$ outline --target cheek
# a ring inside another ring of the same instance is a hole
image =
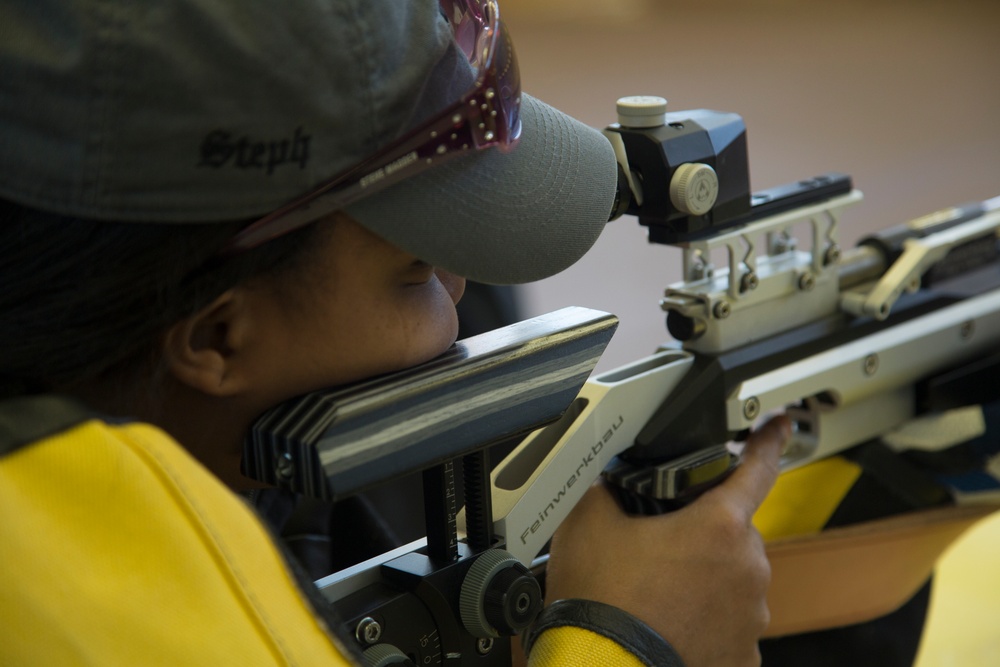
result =
[[[438,275],[425,284],[405,288],[405,293],[397,303],[397,317],[394,331],[387,332],[389,340],[394,340],[393,347],[404,353],[397,358],[401,366],[422,362],[439,355],[455,341],[458,331],[458,319],[455,306],[464,289],[464,280],[449,275],[443,278]]]
[[[316,388],[345,384],[411,366],[432,359],[446,350],[457,338],[458,322],[455,304],[464,289],[464,280],[451,277],[444,280],[434,278],[424,284],[400,286],[384,290],[355,289],[348,291],[335,310],[336,316],[328,321],[315,342],[324,349],[313,348],[326,363],[316,365],[319,376],[314,383]]]

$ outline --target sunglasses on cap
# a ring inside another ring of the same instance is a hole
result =
[[[472,88],[433,118],[308,193],[245,227],[224,246],[220,254],[226,256],[240,253],[307,225],[326,213],[337,210],[414,175],[473,150],[495,147],[503,151],[512,150],[520,135],[520,75],[511,39],[500,17],[496,0],[440,0],[441,11],[452,27],[456,42],[468,58],[475,74],[475,82]]]

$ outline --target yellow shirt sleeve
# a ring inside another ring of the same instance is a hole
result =
[[[570,664],[576,667],[643,667],[643,663],[633,654],[628,651],[615,641],[583,628],[565,626],[548,629],[536,639],[528,661],[529,667],[565,667]]]
[[[99,421],[90,421],[0,457],[0,665],[160,665],[166,666],[347,665],[346,655],[302,595],[269,534],[250,509],[163,432],[143,424],[112,426]]]

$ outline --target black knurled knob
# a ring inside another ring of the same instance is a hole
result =
[[[538,582],[528,569],[518,563],[497,573],[489,583],[484,595],[484,611],[487,621],[502,635],[514,635],[526,628],[532,623],[542,607],[542,594]]]

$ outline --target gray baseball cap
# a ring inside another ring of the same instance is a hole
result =
[[[91,219],[145,223],[208,223],[257,218],[293,200],[362,159],[457,99],[472,84],[472,74],[434,0],[100,0],[7,0],[0,7],[4,38],[0,43],[0,196],[30,207]],[[549,276],[572,264],[590,248],[608,220],[616,187],[616,161],[608,141],[598,132],[525,94],[521,106],[522,140],[512,152],[486,149],[431,169],[347,207],[347,212],[368,228],[424,260],[476,280],[494,283],[521,283]]]

